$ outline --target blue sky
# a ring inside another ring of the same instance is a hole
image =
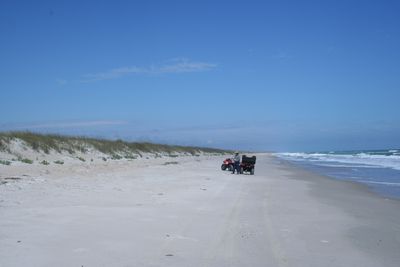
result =
[[[400,7],[399,1],[347,1],[1,1],[0,6],[0,88],[1,92],[0,119],[0,130],[26,130],[134,140],[240,149],[294,151],[389,148],[400,147]]]

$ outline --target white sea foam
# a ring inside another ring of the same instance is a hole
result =
[[[292,160],[299,161],[310,161],[324,163],[330,162],[335,163],[343,163],[349,165],[345,167],[359,167],[359,165],[363,165],[363,167],[371,167],[390,168],[400,170],[400,155],[373,155],[365,153],[351,154],[337,154],[315,153],[277,153],[276,155],[280,157]]]
[[[390,186],[400,186],[400,183],[396,182],[383,182],[371,181],[359,180],[359,182],[361,182],[369,184],[387,185]]]
[[[334,167],[339,168],[337,167],[347,168],[351,167],[352,168],[383,168],[380,166],[376,166],[360,164],[356,165],[357,164],[341,164],[339,163],[335,164],[321,163],[317,163],[316,165],[324,167]]]

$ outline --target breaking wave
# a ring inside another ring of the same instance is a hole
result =
[[[329,166],[329,163],[333,163],[332,167],[351,167],[360,168],[364,167],[377,168],[391,168],[396,170],[400,170],[400,157],[399,150],[395,149],[390,150],[372,151],[347,152],[309,153],[277,153],[276,155],[283,158],[291,160],[300,161],[310,161],[316,164],[323,166]],[[338,165],[341,163],[343,165]]]

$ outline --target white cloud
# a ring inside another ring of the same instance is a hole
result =
[[[104,80],[114,79],[130,75],[138,74],[173,74],[195,72],[202,72],[211,70],[217,67],[217,64],[213,63],[201,62],[195,62],[185,58],[176,58],[178,59],[173,59],[164,64],[158,65],[153,65],[145,67],[139,67],[135,66],[129,67],[124,67],[113,69],[103,72],[83,75],[81,82],[92,82]]]

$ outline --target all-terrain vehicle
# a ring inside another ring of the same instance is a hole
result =
[[[240,166],[240,173],[242,174],[245,172],[247,172],[251,174],[252,175],[254,175],[254,172],[256,160],[256,156],[248,157],[245,154],[244,156],[243,154],[242,159]]]
[[[234,167],[234,163],[232,159],[230,158],[228,158],[224,160],[222,166],[221,164],[221,168],[224,172],[225,170],[232,171]]]

